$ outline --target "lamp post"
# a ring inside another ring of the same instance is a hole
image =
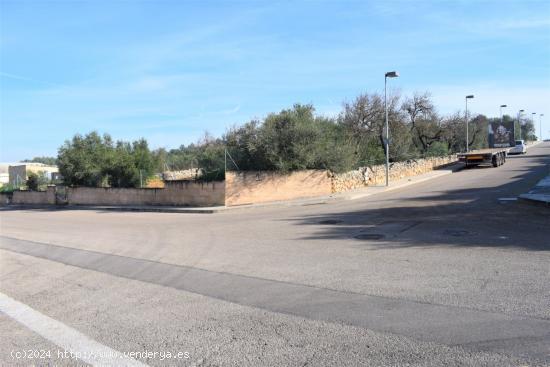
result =
[[[501,124],[503,124],[503,119],[502,108],[506,108],[508,106],[505,104],[501,105],[500,106],[500,110]]]
[[[533,127],[534,129],[535,119],[536,112],[532,112],[532,114],[533,118],[532,116]]]
[[[469,135],[468,116],[468,99],[473,99],[474,97],[474,95],[467,95],[465,98],[465,112],[466,132],[466,153],[470,152],[469,151]]]
[[[519,134],[519,138],[521,141],[521,114],[525,111],[522,109],[521,108],[518,112],[518,116],[517,121],[518,119]],[[516,139],[515,134],[515,127],[514,130],[514,140]]]
[[[544,113],[541,113],[539,116],[539,129],[540,137],[540,141],[542,141],[542,116],[544,116]]]
[[[385,73],[385,88],[384,92],[385,92],[384,98],[385,116],[385,121],[386,139],[385,143],[386,163],[386,186],[389,186],[389,124],[388,119],[387,96],[387,78],[395,78],[399,76],[398,72],[394,71]]]

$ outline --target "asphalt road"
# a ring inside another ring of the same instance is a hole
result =
[[[187,358],[135,356],[127,365],[136,360],[149,365],[312,366],[332,365],[406,366],[498,366],[550,366],[550,210],[500,198],[516,198],[550,171],[550,143],[532,147],[526,156],[513,156],[500,168],[475,168],[363,199],[297,207],[267,207],[212,214],[131,213],[75,210],[0,210],[0,364],[83,364],[87,359],[70,359],[58,353],[70,344],[74,351],[103,348],[118,352],[187,352]],[[13,354],[31,350],[53,351],[52,357],[24,359]]]

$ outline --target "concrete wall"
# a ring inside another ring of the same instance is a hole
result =
[[[305,170],[284,174],[267,171],[226,172],[225,205],[229,206],[285,200],[326,195],[330,194],[332,186],[330,176],[327,171],[317,170]]]
[[[165,188],[161,189],[103,188],[89,188],[85,187],[67,188],[67,201],[69,205],[125,205],[129,206],[134,205],[148,205],[191,206],[215,206],[224,205],[225,195],[225,187],[224,182],[212,182],[204,183],[185,181],[174,181],[172,182],[167,182]]]
[[[11,203],[12,195],[10,194],[4,193],[0,193],[0,206],[6,206],[10,204]]]
[[[8,167],[9,177],[9,184],[14,186],[21,185],[25,184],[27,177],[26,165],[20,165],[16,166],[10,166]]]
[[[47,191],[14,191],[11,201],[11,204],[20,205],[55,205],[55,187],[48,187]]]
[[[385,165],[376,165],[378,166],[367,167],[352,171],[340,174],[335,174],[332,179],[332,192],[343,192],[371,185],[378,185],[385,184]],[[390,168],[389,177],[391,181],[422,174],[458,161],[456,155],[451,155],[446,157],[438,157],[414,160],[402,162],[391,163]]]
[[[13,185],[24,184],[30,172],[38,173],[42,173],[49,179],[51,179],[59,176],[57,166],[51,166],[45,165],[38,163],[26,163],[19,165],[12,165],[8,167],[9,179],[9,183]]]

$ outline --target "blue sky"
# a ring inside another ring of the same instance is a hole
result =
[[[288,107],[297,102],[314,104],[320,114],[337,115],[343,101],[352,99],[361,92],[382,92],[384,71],[399,70],[401,77],[390,81],[391,87],[404,95],[419,91],[430,91],[439,111],[445,114],[463,109],[465,94],[475,94],[475,98],[469,105],[472,111],[497,117],[500,104],[508,104],[507,112],[515,115],[519,109],[543,114],[543,135],[550,138],[550,1],[306,1],[302,2],[246,1],[0,1],[0,161],[13,161],[40,155],[55,155],[58,147],[74,134],[96,130],[109,133],[116,139],[147,138],[153,147],[175,147],[195,141],[207,130],[214,135],[221,135],[227,127]]]

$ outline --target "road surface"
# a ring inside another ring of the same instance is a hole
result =
[[[489,366],[550,365],[550,210],[512,200],[549,173],[550,143],[532,147],[527,155],[510,157],[502,167],[469,169],[404,188],[357,200],[288,207],[266,207],[211,214],[130,213],[83,210],[0,210],[0,364],[44,364],[73,365],[110,363],[115,365],[294,366],[353,365],[396,366],[485,365]],[[40,351],[30,359],[29,351]]]

